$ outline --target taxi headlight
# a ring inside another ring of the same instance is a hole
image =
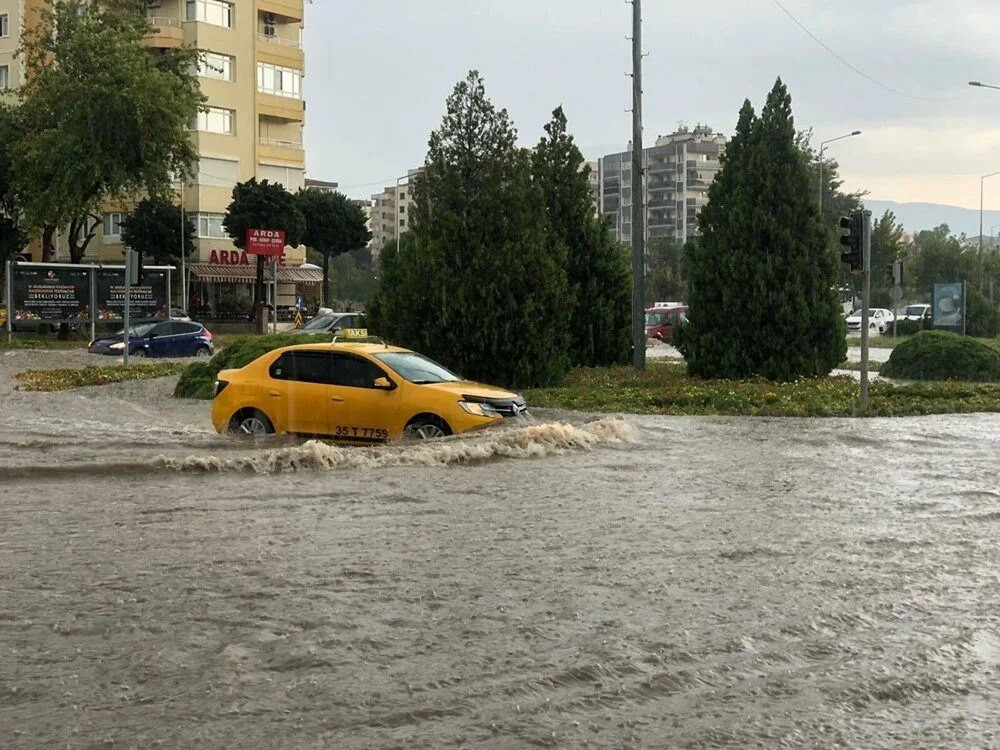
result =
[[[123,350],[124,348],[124,342],[118,342],[110,345],[109,348],[113,350]]]
[[[463,401],[459,402],[459,404],[464,411],[475,416],[490,417],[497,416],[497,411],[487,404]]]

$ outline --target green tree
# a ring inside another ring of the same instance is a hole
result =
[[[696,240],[692,239],[683,245],[664,238],[657,238],[650,241],[647,252],[648,272],[646,276],[645,298],[647,303],[654,303],[658,301],[681,301],[686,300],[688,292],[687,258],[696,251]]]
[[[837,259],[828,244],[828,234],[819,215],[815,192],[810,189],[810,171],[804,154],[797,144],[788,91],[779,77],[758,119],[749,101],[742,108],[735,136],[726,151],[721,172],[709,190],[709,203],[699,216],[700,236],[696,252],[689,254],[690,285],[689,322],[683,335],[691,374],[715,378],[742,378],[759,375],[778,381],[828,373],[846,356],[844,326],[835,290]]]
[[[13,146],[18,142],[20,135],[20,124],[17,118],[17,111],[0,101],[0,279],[4,275],[7,261],[16,257],[23,249],[28,239],[21,227],[21,215],[18,196],[16,195],[11,172],[11,164],[13,156]]]
[[[24,131],[14,150],[13,171],[26,227],[43,234],[43,259],[51,259],[54,249],[51,239],[56,228],[68,225],[71,262],[79,262],[95,232],[102,202],[127,202],[141,195],[168,196],[175,175],[188,175],[197,152],[187,128],[204,100],[191,64],[196,53],[190,48],[150,51],[142,40],[152,29],[140,0],[58,0],[40,11],[38,25],[26,29],[21,55],[26,67],[25,83],[17,91]]]
[[[122,245],[138,252],[140,269],[148,262],[160,264],[175,264],[180,262],[181,256],[180,250],[182,239],[182,214],[180,206],[163,198],[157,197],[144,199],[138,203],[132,213],[123,219],[121,229]],[[189,217],[185,216],[183,232],[184,255],[187,259],[194,252],[196,230]]]
[[[537,145],[532,160],[535,188],[539,190],[546,208],[551,231],[548,236],[548,253],[554,262],[563,264],[567,270],[569,288],[564,290],[561,284],[545,294],[546,318],[553,331],[567,331],[571,362],[578,365],[609,365],[628,361],[630,351],[630,271],[626,257],[612,238],[608,226],[595,216],[589,180],[590,169],[567,129],[567,120],[560,106],[553,113],[552,119],[545,127],[546,134]]]
[[[306,231],[306,221],[299,209],[297,198],[278,183],[271,183],[265,179],[258,183],[254,177],[245,182],[237,183],[232,192],[232,201],[228,207],[223,222],[223,226],[237,248],[245,251],[248,229],[264,229],[284,232],[286,245],[295,247],[301,244]],[[264,301],[264,256],[257,256],[253,304],[255,315]]]
[[[903,249],[903,226],[897,222],[894,214],[887,210],[882,217],[873,221],[871,240],[871,306],[895,308],[896,306],[891,297],[892,278],[891,267],[894,261],[902,259]]]
[[[424,170],[415,182],[415,224],[396,252],[384,250],[383,272],[375,302],[379,330],[404,345],[422,350],[468,376],[506,384],[529,385],[553,383],[564,375],[569,365],[565,331],[552,324],[549,297],[564,300],[568,283],[564,259],[549,240],[545,201],[532,179],[530,154],[516,144],[517,133],[506,111],[498,109],[488,100],[480,74],[472,71],[451,93],[441,127],[431,135]]]
[[[298,191],[295,200],[305,220],[304,243],[321,254],[323,273],[323,305],[329,305],[331,300],[329,278],[330,259],[363,246],[373,237],[365,225],[367,220],[362,208],[341,193],[305,188]]]

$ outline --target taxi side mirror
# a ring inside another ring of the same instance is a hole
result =
[[[376,389],[391,390],[395,388],[394,384],[389,378],[385,377],[380,377],[375,379],[373,384]]]

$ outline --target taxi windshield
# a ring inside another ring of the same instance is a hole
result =
[[[376,359],[384,363],[406,380],[416,384],[427,384],[445,382],[461,382],[461,377],[426,357],[413,352],[382,352],[374,355]]]

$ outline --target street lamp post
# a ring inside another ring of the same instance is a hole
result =
[[[830,143],[844,139],[860,135],[862,131],[856,130],[850,133],[831,139],[821,142],[819,153],[819,206],[821,217],[823,212],[824,180],[824,166],[823,157],[825,150],[825,146]]]
[[[983,235],[984,225],[984,184],[986,179],[999,175],[1000,171],[981,176],[980,226],[979,237],[979,254],[980,276],[980,287],[982,288],[985,283],[984,256],[984,239]]]

